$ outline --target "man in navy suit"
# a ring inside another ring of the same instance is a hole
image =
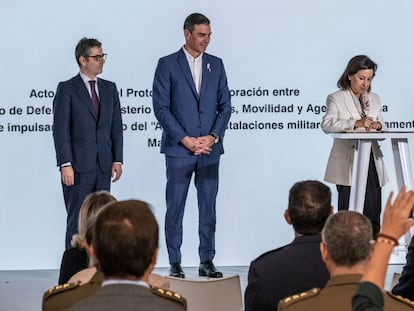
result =
[[[77,225],[80,207],[85,197],[90,193],[101,190],[110,190],[111,177],[114,183],[121,177],[123,156],[123,135],[119,96],[115,83],[101,79],[97,77],[102,71],[106,56],[103,52],[101,42],[95,39],[82,38],[78,43],[75,49],[76,60],[80,69],[79,74],[67,81],[59,83],[53,103],[54,114],[53,127],[53,135],[58,167],[60,168],[63,191],[67,214],[66,249],[70,248],[71,237],[78,231]]]
[[[199,216],[199,255],[200,259],[199,276],[222,277],[222,273],[215,268],[213,261],[215,254],[216,198],[218,190],[219,162],[223,149],[223,138],[231,113],[230,93],[227,84],[227,79],[222,60],[205,52],[210,41],[211,32],[209,19],[202,14],[194,13],[185,18],[184,27],[185,45],[177,52],[160,59],[155,74],[153,86],[153,105],[155,115],[163,129],[161,147],[161,153],[165,153],[167,182],[166,189],[166,206],[165,233],[170,265],[170,276],[185,278],[185,275],[181,267],[182,223],[185,205],[190,181],[193,174],[197,193]]]
[[[329,279],[329,273],[320,253],[321,232],[326,221],[333,211],[331,203],[331,192],[329,187],[317,180],[306,180],[295,183],[289,191],[288,206],[284,214],[286,222],[293,227],[295,238],[291,243],[273,250],[266,252],[251,262],[248,274],[248,284],[245,291],[245,311],[264,311],[277,310],[279,300],[288,296],[316,287],[324,287]]]

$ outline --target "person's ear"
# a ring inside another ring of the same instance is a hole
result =
[[[184,29],[184,35],[187,40],[191,35],[191,32],[187,29]]]
[[[150,265],[150,272],[155,268],[157,260],[158,254],[158,248],[156,248],[152,257]]]
[[[320,250],[322,259],[326,264],[329,259],[329,255],[327,249],[327,247],[325,243],[321,242],[320,245]]]
[[[85,65],[87,61],[85,56],[80,56],[79,58],[79,62],[81,66],[85,66]]]
[[[284,217],[286,221],[289,225],[292,225],[292,223],[288,210],[286,209],[284,213]]]
[[[96,260],[96,257],[94,249],[92,245],[85,245],[85,249],[88,254],[89,258],[91,258],[95,260]]]

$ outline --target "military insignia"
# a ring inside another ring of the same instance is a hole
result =
[[[319,294],[321,290],[320,288],[313,288],[313,289],[287,297],[281,300],[279,304],[283,305],[284,307],[288,307],[288,306],[300,301],[319,295]]]
[[[387,292],[388,295],[392,298],[398,301],[408,305],[412,307],[413,309],[414,307],[414,301],[409,300],[411,299],[405,298],[399,295],[395,295],[390,292]]]
[[[59,285],[57,285],[51,288],[44,293],[44,297],[43,298],[44,300],[58,293],[76,288],[80,286],[81,282],[79,281],[75,283],[67,283]]]
[[[152,293],[158,296],[176,301],[184,306],[186,306],[186,300],[183,296],[178,293],[153,286],[151,286]]]

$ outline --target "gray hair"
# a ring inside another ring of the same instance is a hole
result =
[[[351,211],[339,211],[328,218],[322,231],[322,242],[326,245],[329,256],[336,265],[350,267],[368,259],[371,253],[372,225],[367,217],[357,212]]]

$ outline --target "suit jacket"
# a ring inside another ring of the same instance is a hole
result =
[[[93,295],[100,288],[103,281],[104,281],[104,277],[103,273],[98,271],[94,268],[89,268],[77,273],[71,278],[70,282],[62,285],[58,285],[49,289],[43,294],[42,311],[58,311],[65,310],[75,304],[79,301]],[[150,273],[149,280],[150,285],[157,289],[161,288],[165,290],[165,292],[169,292],[170,284],[168,279],[160,275],[154,273]],[[86,274],[88,276],[93,273],[92,277],[85,279]],[[72,281],[73,278],[76,281]]]
[[[408,247],[408,251],[406,257],[406,263],[403,268],[401,275],[398,282],[392,290],[393,294],[399,295],[403,297],[407,298],[414,301],[414,236],[413,236]]]
[[[96,293],[96,291],[100,288],[103,281],[104,277],[102,273],[95,273],[93,277],[86,283],[81,285],[81,282],[71,283],[67,283],[53,287],[44,293],[42,303],[42,311],[60,311],[65,310],[73,305],[79,301],[88,297]]]
[[[80,249],[77,247],[72,247],[66,250],[65,250],[62,257],[61,264],[59,272],[59,279],[58,284],[62,284],[67,283],[72,276],[76,273],[84,269],[88,268],[89,264],[89,258],[87,253],[84,249]]]
[[[358,274],[346,274],[344,275],[338,275],[331,278],[325,288],[321,289],[314,288],[306,292],[296,294],[296,295],[288,297],[279,302],[277,311],[282,311],[286,310],[293,311],[307,311],[312,310],[325,311],[352,311],[352,298],[356,292],[359,285],[362,275]],[[396,311],[413,310],[413,301],[405,300],[400,297],[385,292],[383,293],[384,303],[384,310],[391,311]]]
[[[325,133],[331,133],[348,131],[353,129],[356,121],[361,119],[361,112],[354,103],[352,96],[349,90],[340,90],[336,92],[328,95],[326,103],[327,107],[326,113],[322,121],[322,128]],[[335,139],[328,159],[324,180],[333,184],[351,186],[352,170],[354,157],[354,153],[356,141],[351,139]],[[381,188],[389,180],[383,162],[383,155],[376,140],[372,142],[372,150]],[[379,96],[372,92],[368,93],[369,107],[365,114],[382,123],[382,130],[386,130],[386,126],[382,118],[381,111],[382,106]]]
[[[163,129],[161,145],[161,152],[169,156],[184,157],[193,156],[193,153],[186,149],[180,142],[185,136],[197,137],[215,133],[220,137],[219,143],[213,145],[211,155],[218,155],[224,152],[222,144],[224,135],[231,113],[230,93],[228,88],[225,70],[221,59],[206,53],[202,57],[202,78],[200,94],[197,93],[185,52],[181,49],[175,53],[160,59],[156,69],[153,86],[153,105],[155,115]]]
[[[321,241],[321,237],[318,233],[317,235],[305,235],[297,237],[292,243],[282,247],[263,254],[253,261],[250,266],[248,274],[248,284],[245,293],[245,311],[265,311],[276,310],[279,300],[295,293],[307,290],[313,287],[324,287],[329,278],[329,274],[322,260],[319,246]]]
[[[70,161],[75,172],[82,173],[90,172],[96,168],[97,161],[103,172],[110,174],[113,162],[123,162],[123,137],[122,122],[118,92],[115,83],[98,78],[98,86],[100,102],[100,108],[99,117],[97,117],[92,105],[91,97],[80,75],[79,74],[67,81],[59,83],[53,103],[54,112],[53,133],[58,167]]]
[[[178,294],[169,291],[161,290],[154,288],[151,289],[143,286],[127,284],[115,284],[103,286],[96,293],[96,294],[79,302],[68,310],[73,311],[108,311],[112,310],[116,311],[120,310],[127,311],[144,311],[148,310],[155,311],[179,311],[186,310],[186,300]]]

